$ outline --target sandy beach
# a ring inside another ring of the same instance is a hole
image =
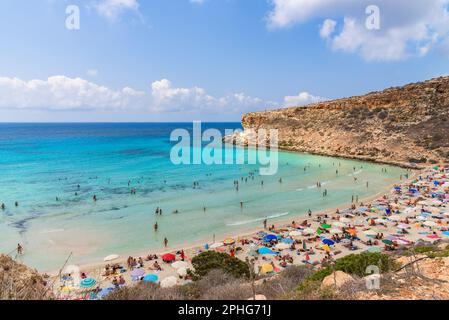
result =
[[[447,173],[442,167],[437,170],[433,168],[412,172],[408,178],[398,182],[398,184],[365,199],[359,199],[358,203],[349,204],[343,208],[334,208],[277,221],[273,227],[271,221],[266,222],[268,230],[263,228],[262,221],[260,228],[252,228],[235,234],[215,235],[215,241],[204,239],[179,247],[131,255],[136,259],[142,258],[143,265],[130,266],[127,262],[128,257],[115,257],[111,260],[80,266],[80,272],[86,279],[95,279],[95,284],[90,288],[113,288],[112,281],[121,277],[123,285],[132,285],[140,281],[144,275],[157,275],[157,280],[162,286],[179,285],[189,282],[185,275],[186,269],[191,268],[191,259],[196,255],[207,250],[216,250],[228,253],[234,251],[237,258],[244,260],[249,256],[256,257],[255,270],[260,274],[276,274],[289,265],[312,264],[318,266],[327,259],[339,258],[352,253],[359,253],[364,251],[381,252],[405,245],[410,245],[419,240],[434,241],[446,236],[448,211],[447,202],[447,192],[448,184]],[[78,288],[71,278],[66,276],[73,267],[65,267],[61,275],[65,274],[65,278],[59,276],[59,271],[52,273],[52,281],[57,296],[61,299],[73,299],[86,289]],[[185,255],[185,263],[174,264],[163,262],[161,258],[165,253],[173,253],[177,261],[181,260],[181,249]],[[105,268],[106,265],[120,267],[116,273],[108,275]],[[154,270],[155,260],[163,270]],[[423,218],[426,212],[432,212],[436,215]],[[148,255],[156,255],[157,259],[147,260]],[[141,271],[133,273],[141,276],[133,277],[131,269]],[[273,237],[273,241],[267,242],[266,236]],[[267,252],[262,254],[261,248]]]

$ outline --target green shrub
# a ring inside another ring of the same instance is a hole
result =
[[[390,256],[385,254],[377,253],[365,252],[360,254],[352,254],[341,258],[336,260],[335,269],[342,271],[349,274],[353,274],[357,275],[361,277],[366,276],[366,270],[368,266],[374,265],[379,267],[381,274],[393,270],[396,266],[396,264]]]
[[[227,254],[213,251],[208,251],[200,254],[196,256],[192,259],[192,264],[194,268],[194,272],[192,272],[192,275],[195,280],[197,280],[206,275],[212,270],[219,269],[228,274],[236,278],[240,278],[244,277],[249,278],[250,274],[248,265],[244,262],[238,259]]]

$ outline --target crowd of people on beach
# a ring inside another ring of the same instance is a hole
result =
[[[256,271],[260,276],[268,276],[278,273],[290,265],[309,264],[317,267],[347,254],[361,252],[390,252],[404,246],[409,246],[420,241],[432,242],[449,236],[449,166],[435,166],[413,175],[405,174],[406,182],[401,175],[401,184],[395,185],[389,193],[367,203],[359,202],[357,195],[353,196],[351,204],[346,209],[317,213],[308,210],[303,220],[281,225],[270,223],[269,219],[263,219],[263,230],[246,237],[229,238],[221,242],[214,242],[203,246],[175,252],[170,256],[170,260],[164,260],[163,255],[149,255],[144,258],[127,257],[126,268],[116,265],[107,265],[103,274],[103,284],[109,282],[112,286],[135,283],[129,276],[136,268],[145,270],[137,281],[144,281],[144,273],[151,272],[159,277],[175,278],[172,284],[182,284],[190,281],[185,270],[176,269],[177,261],[185,264],[184,268],[191,268],[191,258],[200,253],[209,250],[214,250],[227,253],[231,256],[245,261],[248,257],[254,260]],[[165,237],[164,242],[168,248],[168,241]],[[238,185],[239,181],[234,181],[234,186]],[[155,213],[161,212],[159,207]],[[161,284],[165,279],[157,281]]]

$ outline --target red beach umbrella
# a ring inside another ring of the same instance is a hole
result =
[[[176,260],[176,256],[175,255],[171,253],[167,253],[162,256],[162,260],[165,262],[172,262]]]

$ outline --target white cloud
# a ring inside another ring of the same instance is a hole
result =
[[[205,89],[200,87],[183,88],[173,86],[172,82],[166,79],[153,82],[149,92],[140,91],[127,87],[116,90],[79,78],[72,78],[64,76],[53,76],[43,80],[37,79],[27,81],[16,78],[0,77],[0,109],[71,111],[76,110],[84,111],[91,110],[113,111],[145,110],[162,114],[178,112],[197,114],[209,114],[218,115],[235,114],[239,115],[243,113],[276,108],[280,106],[298,106],[327,100],[321,97],[312,95],[304,91],[295,96],[285,96],[283,104],[254,97],[241,93],[233,93],[221,96],[215,96],[207,93]]]
[[[144,96],[144,93],[128,87],[118,90],[113,90],[80,78],[71,78],[64,76],[54,76],[44,80],[34,80],[26,81],[16,78],[0,77],[0,108],[39,109],[64,110],[83,109],[115,109],[126,108],[131,106]]]
[[[237,93],[231,94],[221,97],[215,97],[207,93],[205,89],[198,87],[185,88],[179,87],[174,87],[170,81],[166,79],[153,82],[151,86],[152,92],[152,108],[157,111],[165,111],[169,112],[199,110],[214,112],[244,112],[247,110],[258,110],[273,104],[272,102],[261,100],[263,99],[248,96],[243,93]]]
[[[313,103],[316,103],[321,102],[329,100],[323,97],[311,95],[310,93],[306,92],[300,92],[298,95],[294,96],[288,96],[284,97],[283,107],[303,106],[306,105]]]
[[[96,4],[95,7],[98,13],[103,16],[111,20],[115,20],[122,14],[127,11],[131,11],[137,13],[139,9],[139,5],[138,0],[102,0]]]
[[[404,59],[413,56],[424,56],[433,48],[439,45],[449,38],[449,15],[448,8],[449,0],[418,0],[414,1],[406,0],[342,0],[338,1],[332,0],[271,0],[273,8],[268,17],[268,25],[272,28],[283,28],[310,21],[320,20],[324,21],[320,30],[320,36],[329,40],[329,45],[331,49],[344,52],[358,54],[368,61],[392,61]],[[380,10],[380,30],[370,30],[365,26],[368,15],[365,10],[370,5],[377,5]],[[338,26],[339,32],[336,32]]]
[[[322,27],[320,29],[320,36],[325,39],[329,38],[332,34],[334,31],[337,24],[337,22],[331,19],[326,19],[323,23]]]

